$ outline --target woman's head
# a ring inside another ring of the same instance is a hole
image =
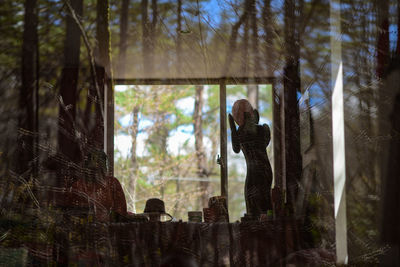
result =
[[[106,154],[104,151],[96,149],[89,152],[85,160],[85,168],[86,168],[95,173],[101,172],[104,176],[107,172],[108,168],[108,159]]]
[[[247,116],[252,117],[254,117],[254,110],[249,101],[245,99],[236,100],[232,108],[232,114],[235,121],[239,126],[243,126],[245,122],[245,120]],[[246,117],[245,118],[245,113],[247,113]]]

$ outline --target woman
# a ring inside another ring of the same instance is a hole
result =
[[[127,216],[127,209],[125,196],[122,188],[119,182],[115,177],[106,175],[107,171],[107,156],[102,150],[95,150],[90,152],[85,161],[84,178],[79,178],[71,185],[70,192],[70,202],[72,206],[87,209],[93,212],[97,221],[107,222],[115,220],[122,216]]]

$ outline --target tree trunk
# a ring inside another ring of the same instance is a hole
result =
[[[168,183],[168,180],[164,179],[164,173],[168,164],[167,139],[168,140],[169,131],[163,120],[165,117],[165,113],[161,113],[157,119],[156,120],[157,130],[156,128],[155,139],[156,137],[158,141],[152,142],[158,146],[157,149],[158,150],[160,155],[161,155],[160,160],[159,172],[160,184],[161,182],[160,190],[161,198],[164,199],[165,193],[166,184]]]
[[[137,211],[136,210],[135,204],[136,194],[136,184],[138,177],[138,165],[136,153],[138,131],[139,121],[138,114],[139,116],[139,109],[136,105],[133,109],[132,114],[133,124],[132,122],[131,133],[132,142],[131,155],[131,164],[132,168],[131,173],[131,177],[129,183],[129,190],[133,198],[132,202],[133,206],[133,212]]]
[[[242,14],[237,22],[232,26],[231,35],[229,41],[228,47],[226,53],[224,67],[222,73],[223,76],[229,76],[230,74],[230,67],[232,62],[232,58],[235,54],[236,50],[236,43],[239,30],[240,26],[247,20],[248,14],[248,9],[246,5],[245,4],[245,9],[243,14]]]
[[[378,0],[377,4],[377,22],[378,32],[377,55],[377,75],[379,79],[383,78],[384,72],[389,62],[389,19],[388,21],[389,13],[389,4],[387,0],[379,1]]]
[[[154,52],[156,39],[156,28],[158,20],[158,7],[157,0],[152,0],[151,9],[152,7],[152,19],[150,32],[151,42],[151,46],[152,52]],[[152,60],[152,62],[154,66],[154,62]]]
[[[118,63],[119,69],[119,77],[125,78],[126,64],[127,41],[128,24],[129,18],[128,20],[129,6],[129,0],[123,0],[122,3],[120,13],[120,30],[119,57]]]
[[[252,32],[252,66],[251,75],[255,77],[259,76],[260,68],[259,46],[258,41],[258,35],[257,16],[256,1],[252,0],[250,4],[250,21]],[[253,108],[258,109],[259,91],[258,85],[247,85],[247,96],[249,101],[253,107]]]
[[[244,21],[243,35],[242,54],[242,68],[241,70],[244,76],[249,76],[249,20],[248,16],[247,16]],[[246,11],[247,13],[250,8],[249,3],[250,5],[250,0],[246,0],[245,3],[245,13]]]
[[[154,62],[155,56],[154,58],[156,44],[157,36],[156,28],[158,20],[158,7],[157,0],[152,0],[151,6],[152,10],[152,18],[150,30],[150,37],[149,35],[150,41],[150,52],[148,55],[151,67],[150,66],[150,71],[154,72],[154,68],[155,66]]]
[[[150,69],[151,67],[149,64],[150,45],[149,38],[149,30],[148,9],[148,0],[142,0],[141,3],[141,7],[142,27],[142,51],[143,63],[144,73],[147,77],[151,71]]]
[[[220,140],[220,135],[218,131],[216,130],[215,134],[211,136],[211,143],[212,145],[210,158],[208,166],[208,171],[209,175],[215,174],[214,173],[214,172],[217,166],[217,159],[216,159],[218,151]],[[219,124],[217,123],[215,123],[214,129],[218,129]]]
[[[202,110],[204,102],[203,97],[204,86],[200,85],[195,87],[195,104],[193,117],[194,123],[195,147],[196,153],[197,167],[198,177],[202,179],[208,179],[208,173],[206,165],[206,158],[204,150],[203,142],[202,115]],[[201,207],[207,207],[208,203],[208,193],[209,181],[200,181],[199,184],[201,195],[200,202],[201,200]]]
[[[274,47],[273,43],[274,41],[273,22],[274,24],[273,16],[271,10],[271,0],[264,0],[263,15],[263,23],[265,35],[265,60],[267,71],[267,76],[269,77],[273,77],[273,72],[275,68],[274,51]]]
[[[19,128],[28,131],[28,135],[21,138],[22,144],[23,144],[19,154],[17,171],[21,174],[27,170],[34,157],[34,139],[32,133],[36,131],[36,118],[34,110],[37,94],[36,94],[38,78],[37,74],[38,50],[38,44],[37,27],[38,21],[37,8],[37,4],[36,0],[26,0],[25,3],[24,28],[22,50],[22,62],[21,66],[22,70],[22,82],[19,99],[19,105],[21,113],[19,117]]]
[[[389,61],[389,23],[388,19],[389,13],[389,4],[388,0],[383,0],[377,1],[375,3],[377,11],[377,53],[377,65],[376,74],[378,79],[383,79],[385,69]],[[380,136],[385,136],[389,131],[389,127],[387,123],[390,110],[386,102],[394,93],[386,92],[385,93],[383,85],[378,90],[378,127]]]
[[[259,42],[258,37],[257,13],[256,2],[255,0],[254,0],[251,1],[250,10],[250,21],[252,32],[252,59],[253,65],[252,74],[256,77],[258,76],[260,69],[259,45],[258,42]]]
[[[148,77],[151,75],[154,69],[154,54],[156,38],[156,27],[158,19],[158,9],[157,0],[153,0],[151,5],[152,9],[152,20],[150,24],[148,13],[148,0],[142,0],[141,4],[142,26],[142,50],[143,58],[144,74]]]
[[[109,6],[109,0],[97,0],[97,16],[96,21],[97,25],[96,30],[96,34],[98,54],[96,61],[101,67],[104,67],[107,75],[110,75],[110,42],[109,21],[109,14],[108,10]]]
[[[377,28],[377,60],[376,73],[377,77],[381,82],[377,92],[378,122],[378,136],[389,136],[391,124],[390,126],[389,120],[391,105],[388,105],[388,101],[395,98],[395,93],[384,80],[384,73],[389,60],[390,49],[389,42],[389,24],[388,20],[389,12],[389,1],[387,0],[375,1],[375,6],[377,14],[376,24]],[[378,170],[380,178],[384,180],[387,167],[388,157],[389,141],[384,139],[383,138],[378,147],[377,156],[379,160],[379,166]]]
[[[286,178],[287,201],[287,205],[290,212],[293,214],[297,196],[299,183],[302,170],[302,165],[300,147],[300,136],[299,113],[299,109],[297,101],[297,94],[300,90],[299,59],[300,50],[299,43],[299,38],[296,25],[296,9],[295,0],[285,0],[284,5],[285,39],[286,49],[285,54],[286,54],[283,81],[284,89],[284,122],[285,144]]]
[[[165,111],[159,110],[154,110],[154,123],[148,137],[147,142],[150,146],[149,145],[150,152],[153,156],[158,165],[158,177],[160,180],[160,194],[163,199],[165,190],[165,185],[168,181],[164,179],[163,175],[168,167],[168,157],[167,144],[169,133],[168,125],[166,125],[165,117],[167,115]],[[158,88],[153,88],[152,92],[153,100],[156,106],[160,106],[160,99],[158,89],[161,90],[158,86]]]
[[[258,102],[259,98],[258,93],[258,85],[254,84],[251,84],[247,85],[247,98],[250,103],[251,104],[253,108],[258,109]]]
[[[177,73],[176,76],[180,76],[181,75],[182,67],[182,38],[181,34],[182,30],[182,0],[178,0],[177,5],[177,26],[176,33],[177,37],[176,42],[176,55],[177,65],[176,63],[177,69],[176,68]],[[176,181],[176,194],[179,198],[180,188],[180,184],[179,175]],[[176,215],[179,209],[179,200],[175,203],[174,212]]]
[[[76,100],[79,71],[80,39],[80,30],[76,22],[73,18],[71,14],[68,14],[66,24],[66,35],[64,49],[64,66],[61,79],[60,88],[60,94],[63,103],[60,104],[59,113],[59,131],[58,135],[60,152],[71,160],[77,162],[79,161],[80,157],[79,149],[75,139],[75,128],[76,106]],[[77,15],[82,16],[83,4],[83,0],[74,0],[70,2],[72,7]]]
[[[358,66],[361,70],[360,76],[363,82],[359,83],[360,97],[360,104],[361,102],[360,111],[360,118],[361,126],[360,131],[364,131],[368,136],[372,136],[373,132],[371,112],[371,101],[373,101],[373,94],[371,86],[372,82],[370,69],[372,70],[368,57],[366,56],[369,52],[367,47],[363,46],[361,50],[361,58],[362,66]],[[375,175],[377,166],[375,164],[376,162],[374,150],[376,149],[369,145],[364,145],[364,147],[359,150],[360,152],[364,151],[365,155],[370,155],[367,160],[363,162],[364,166],[363,170],[368,178],[369,176],[368,182],[373,189],[368,193],[371,194],[377,195],[376,179]],[[362,32],[360,43],[367,44],[370,37],[372,40],[369,30],[369,22],[366,17],[367,16],[362,16],[361,20],[361,24]],[[363,10],[365,14],[369,11],[366,8]],[[356,69],[354,73],[358,73]],[[362,86],[363,83],[366,86]]]
[[[398,182],[398,176],[392,176],[396,171],[391,161],[391,150],[396,147],[396,142],[392,135],[394,127],[391,123],[392,122],[391,115],[393,111],[392,108],[396,108],[397,104],[395,100],[397,91],[393,90],[394,86],[390,76],[396,74],[396,69],[389,77],[385,77],[385,72],[389,59],[390,52],[389,33],[389,0],[374,1],[377,14],[376,22],[377,30],[377,57],[376,76],[380,82],[377,93],[378,121],[378,136],[383,137],[392,137],[390,138],[383,138],[379,143],[377,154],[379,169],[379,176],[381,180],[381,191],[383,196],[382,204],[383,206],[381,230],[382,229],[381,237],[384,242],[390,242],[394,244],[399,244],[399,236],[393,233],[398,233],[398,220],[396,214],[392,211],[397,209],[398,202],[396,198],[392,192]]]
[[[177,32],[176,30],[177,38],[176,45],[177,65],[177,75],[179,76],[181,72],[182,65],[182,39],[181,35],[182,29],[182,0],[178,0],[177,7]]]

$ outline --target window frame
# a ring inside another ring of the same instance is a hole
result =
[[[220,78],[177,78],[159,79],[155,78],[149,79],[115,79],[110,83],[112,88],[111,97],[112,101],[104,101],[107,103],[105,113],[108,114],[104,129],[105,135],[105,150],[110,159],[110,168],[113,174],[114,152],[114,100],[113,98],[114,86],[119,85],[209,85],[219,85],[220,121],[220,147],[221,189],[221,196],[225,196],[228,200],[228,172],[227,149],[227,123],[226,100],[226,85],[255,85],[268,84],[272,85],[273,105],[273,129],[274,173],[274,183],[284,189],[285,184],[282,174],[282,157],[284,153],[281,153],[282,149],[281,145],[283,137],[281,131],[281,100],[280,93],[275,90],[275,77],[224,77]]]

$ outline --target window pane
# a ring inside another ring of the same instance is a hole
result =
[[[242,151],[237,154],[232,150],[231,130],[228,126],[228,188],[230,221],[234,222],[244,216],[246,212],[244,193],[246,174],[246,162]],[[257,89],[258,109],[260,116],[259,124],[264,124],[265,123],[270,127],[272,135],[272,89],[271,85],[227,85],[227,113],[232,113],[232,107],[235,101],[242,99],[248,99],[249,90]],[[272,136],[271,141],[267,148],[267,151],[271,165],[273,167],[273,153]]]
[[[219,149],[218,86],[168,85],[155,85],[153,86],[134,86],[116,87],[115,102],[115,174],[121,182],[127,197],[128,210],[137,213],[142,213],[147,199],[155,197],[164,200],[167,212],[178,219],[187,220],[187,211],[201,210],[209,197],[220,194],[220,171],[215,159]],[[134,154],[132,151],[132,144],[136,145]],[[195,135],[195,128],[199,130],[199,134]]]

